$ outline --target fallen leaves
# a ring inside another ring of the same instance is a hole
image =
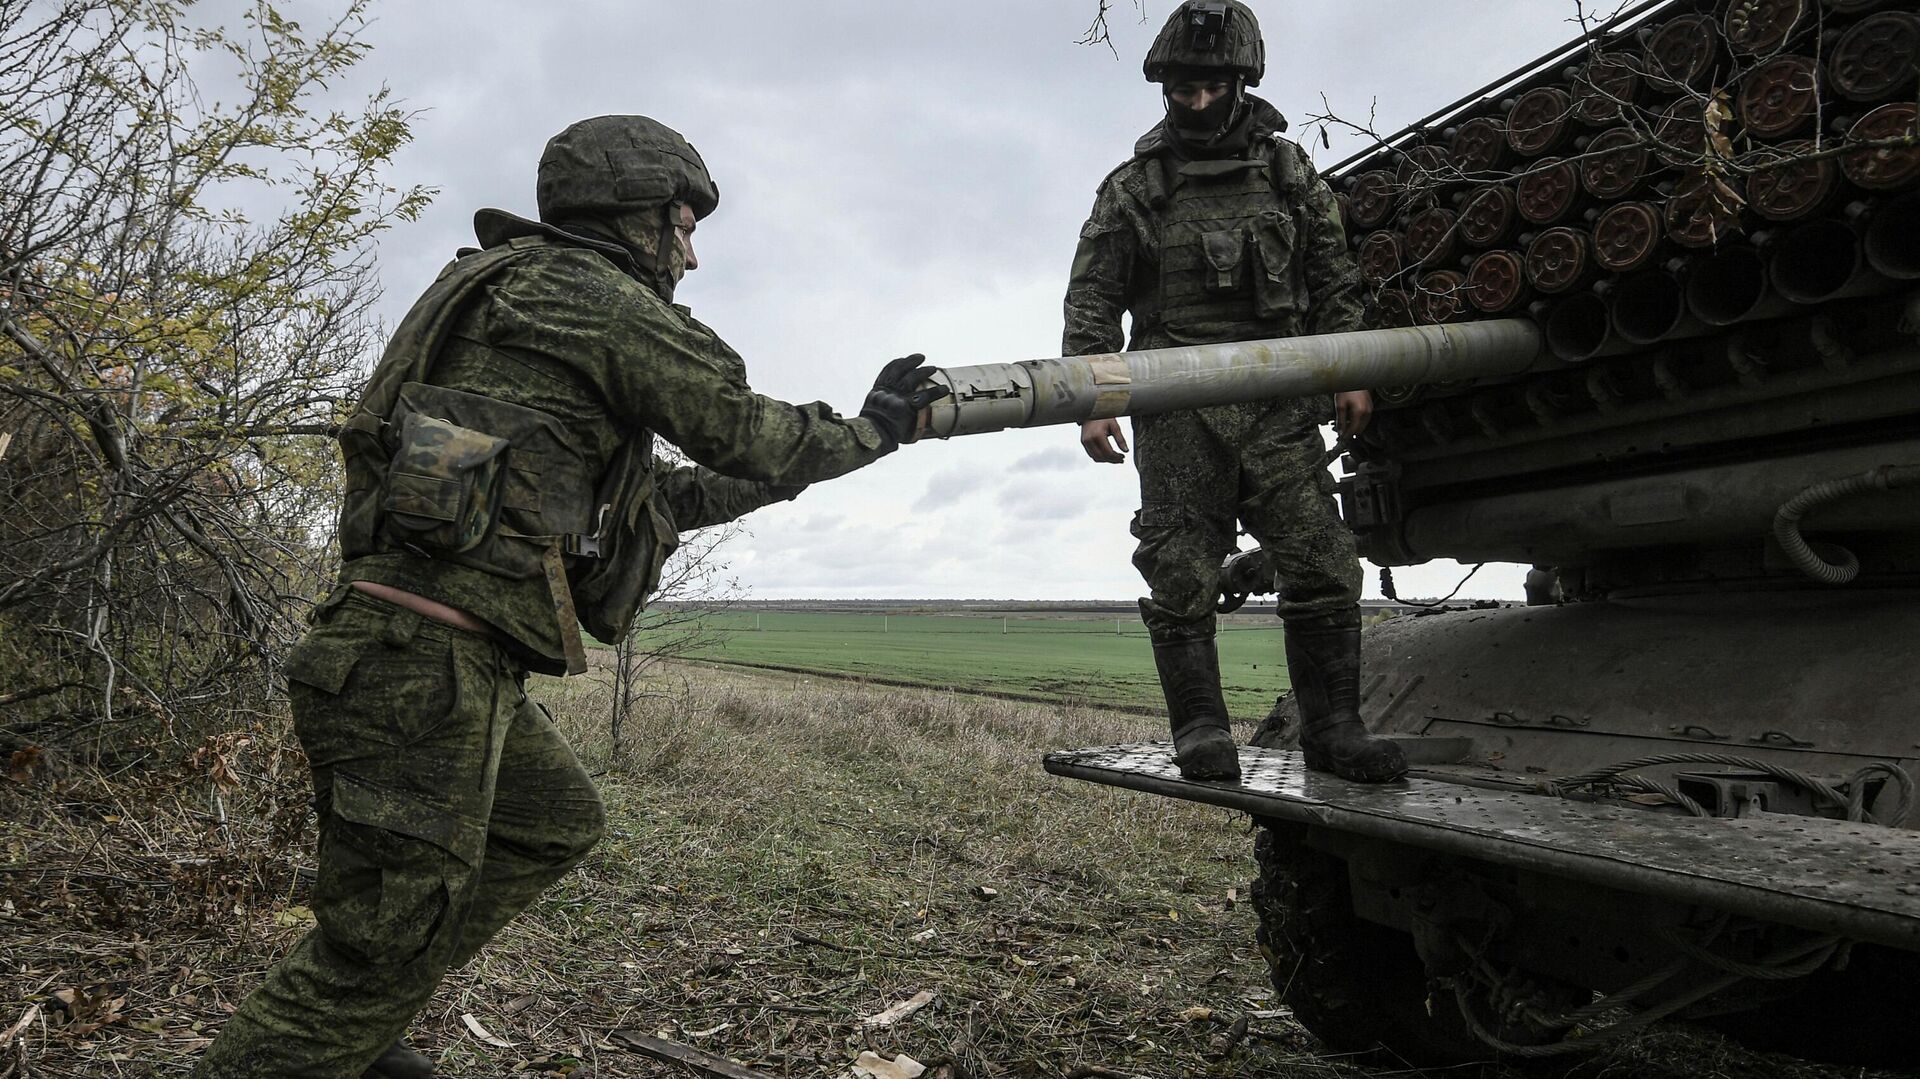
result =
[[[860,1079],[918,1079],[927,1071],[926,1067],[902,1052],[889,1060],[870,1050],[861,1053],[854,1063],[852,1074]]]
[[[584,1079],[591,1074],[580,1059],[574,1054],[559,1052],[545,1055],[535,1060],[522,1060],[514,1065],[514,1074],[522,1076],[534,1076],[540,1079]]]
[[[49,998],[65,1016],[64,1024],[59,1029],[69,1037],[83,1037],[93,1033],[108,1025],[125,1021],[122,1012],[127,1003],[125,995],[115,995],[104,985],[91,992],[82,987],[72,987],[56,990]]]
[[[238,787],[242,781],[238,771],[238,761],[241,754],[254,740],[245,732],[226,732],[208,736],[189,758],[191,765],[208,776],[219,789],[226,790]]]
[[[493,1034],[471,1013],[463,1013],[460,1017],[462,1023],[473,1037],[484,1044],[497,1048],[505,1049],[514,1048],[516,1043],[500,1038]]]
[[[27,783],[31,781],[35,771],[40,765],[43,755],[41,748],[37,746],[29,746],[15,751],[10,755],[8,773],[11,779],[20,783]]]
[[[883,1028],[891,1026],[903,1019],[912,1015],[928,1005],[935,999],[935,994],[930,991],[921,991],[909,999],[898,1002],[883,1010],[861,1020],[862,1026],[869,1028]]]
[[[314,912],[306,906],[292,906],[274,912],[273,921],[278,928],[311,928],[316,922]]]
[[[1210,1039],[1207,1054],[1217,1060],[1227,1058],[1246,1036],[1250,1028],[1250,1017],[1242,1015],[1226,1029]]]
[[[688,1038],[701,1039],[713,1036],[731,1028],[734,1024],[729,1021],[724,1021],[716,1025],[708,1028],[697,1030],[690,1029],[683,1023],[679,1025],[682,1034]]]

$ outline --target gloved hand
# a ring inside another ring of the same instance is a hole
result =
[[[950,395],[950,388],[942,386],[919,388],[937,368],[924,365],[925,355],[913,354],[890,361],[883,367],[863,405],[860,415],[873,422],[887,440],[889,451],[899,444],[914,441],[917,436],[918,416],[930,403]]]

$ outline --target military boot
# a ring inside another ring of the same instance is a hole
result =
[[[1360,614],[1357,607],[1322,616],[1285,622],[1285,650],[1301,720],[1300,742],[1307,768],[1358,782],[1386,782],[1402,777],[1408,768],[1401,748],[1392,741],[1370,735],[1358,715],[1361,644]]]
[[[391,1046],[380,1055],[363,1075],[362,1079],[431,1079],[434,1072],[434,1066],[430,1058],[411,1049],[402,1039]]]
[[[1222,694],[1215,641],[1209,638],[1154,643],[1153,649],[1159,678],[1167,704],[1175,750],[1174,759],[1184,778],[1199,780],[1239,780],[1240,774],[1238,756]]]

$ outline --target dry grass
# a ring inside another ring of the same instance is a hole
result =
[[[785,1076],[841,1076],[862,1049],[900,1053],[971,1076],[1064,1076],[1093,1066],[1121,1076],[1381,1076],[1313,1055],[1311,1039],[1278,1008],[1252,945],[1247,820],[1205,808],[1053,779],[1037,767],[1044,748],[1151,738],[1155,722],[1134,717],[923,692],[693,670],[668,676],[622,747],[608,746],[593,685],[548,683],[543,691],[602,779],[615,831],[590,859],[444,987],[413,1030],[447,1076],[671,1074],[616,1045],[612,1030],[652,1032]],[[80,990],[73,1004],[45,1012],[0,1057],[0,1076],[175,1076],[266,965],[304,929],[299,843],[281,850],[269,840],[302,780],[262,742],[204,757],[199,770],[128,792],[121,783],[0,784],[0,816],[8,820],[0,890],[0,1031],[56,990]],[[1578,1068],[1582,1077],[1833,1076],[1688,1035],[1662,1034]],[[933,1002],[895,1025],[875,1030],[860,1020],[925,991]],[[1252,1033],[1223,1061],[1208,1052],[1224,1023],[1246,1016]],[[209,767],[228,767],[241,781],[220,807],[210,801]],[[460,1021],[470,1014],[514,1048],[485,1046]]]

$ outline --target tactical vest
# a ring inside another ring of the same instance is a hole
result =
[[[1134,308],[1134,349],[1295,336],[1308,299],[1297,254],[1305,225],[1299,218],[1305,206],[1288,149],[1271,140],[1258,140],[1246,158],[1178,161],[1164,155],[1147,167],[1156,203],[1164,193],[1164,208],[1160,211],[1159,276],[1157,292]]]
[[[602,640],[618,640],[657,583],[661,566],[678,542],[674,528],[655,503],[650,431],[633,432],[598,476],[590,467],[588,454],[562,420],[542,410],[427,383],[464,302],[507,268],[549,244],[545,237],[529,236],[461,257],[447,267],[402,320],[340,435],[346,478],[339,534],[344,559],[401,550],[512,580],[545,577],[570,674],[586,669],[580,624]]]

